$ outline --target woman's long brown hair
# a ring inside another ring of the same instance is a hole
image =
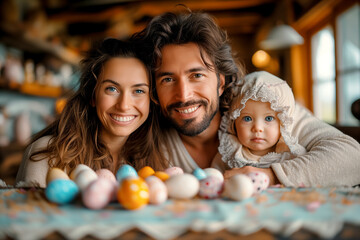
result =
[[[150,107],[150,113],[145,123],[129,136],[120,153],[121,159],[113,159],[108,149],[105,144],[101,139],[99,135],[101,124],[97,116],[96,109],[90,104],[93,98],[95,91],[97,79],[101,72],[105,63],[110,59],[116,57],[134,57],[143,61],[147,67],[148,66],[131,42],[122,41],[110,38],[103,41],[100,44],[93,46],[86,56],[81,62],[81,68],[82,74],[80,78],[80,85],[78,89],[69,99],[61,115],[50,125],[33,137],[33,142],[44,136],[51,135],[51,139],[48,145],[45,149],[35,152],[29,158],[34,161],[49,159],[49,167],[56,167],[65,170],[69,173],[79,164],[85,164],[95,170],[102,168],[106,168],[115,173],[122,163],[126,163],[131,165],[138,169],[145,166],[149,166],[157,170],[162,170],[168,167],[168,162],[163,155],[161,150],[162,136],[159,134],[160,130],[158,119],[159,109],[151,100]],[[151,86],[152,82],[150,78],[150,92],[155,88]],[[151,77],[150,70],[148,67],[148,76]]]

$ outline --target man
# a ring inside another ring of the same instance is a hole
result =
[[[225,179],[237,173],[247,173],[253,171],[264,171],[270,178],[270,184],[282,183],[287,186],[326,186],[347,185],[352,186],[360,183],[360,145],[353,139],[314,117],[304,108],[297,106],[295,112],[295,126],[293,130],[293,135],[298,137],[299,143],[307,149],[308,153],[303,156],[281,163],[272,164],[270,168],[263,169],[247,166],[242,168],[229,170],[222,164],[218,149],[219,144],[218,133],[222,113],[228,108],[228,103],[232,96],[232,83],[237,81],[244,76],[244,69],[235,61],[225,32],[219,28],[209,15],[202,13],[184,13],[180,14],[166,13],[153,19],[144,30],[134,36],[134,40],[141,40],[143,45],[147,48],[152,65],[156,87],[155,99],[159,104],[162,114],[166,120],[164,128],[165,142],[171,163],[182,168],[187,172],[191,172],[196,168],[216,167],[224,171]]]

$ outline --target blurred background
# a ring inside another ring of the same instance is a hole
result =
[[[13,183],[22,154],[32,135],[45,127],[60,113],[66,101],[67,94],[76,88],[79,76],[78,65],[83,53],[90,47],[92,42],[108,37],[124,39],[143,29],[154,16],[178,9],[177,4],[183,4],[195,11],[203,11],[212,15],[221,27],[227,31],[233,49],[248,71],[266,70],[287,81],[294,91],[297,102],[308,108],[319,118],[331,124],[360,141],[360,0],[185,0],[181,1],[163,0],[0,0],[0,178],[9,184]]]

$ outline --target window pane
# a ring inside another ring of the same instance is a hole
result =
[[[335,82],[333,81],[326,81],[321,83],[315,84],[313,85],[314,105],[314,115],[319,118],[329,123],[335,123],[336,119],[335,104],[335,94],[336,96],[335,87]]]
[[[319,118],[329,123],[336,123],[336,101],[335,78],[335,56],[334,37],[332,28],[329,26],[320,31],[312,37],[311,41],[312,55],[312,63],[313,85],[313,101],[314,115]]]
[[[360,69],[359,71],[352,73],[344,75],[340,78],[339,78],[341,85],[341,91],[340,100],[341,98],[340,106],[344,106],[340,108],[340,117],[339,115],[340,124],[344,125],[353,126],[360,126],[360,121],[358,120],[352,115],[351,110],[351,106],[354,101],[358,99],[360,99]]]
[[[357,4],[339,16],[336,21],[338,31],[336,42],[338,53],[338,76],[339,84],[338,99],[339,123],[343,125],[354,126],[359,126],[360,124],[358,120],[354,118],[351,112],[351,104],[356,100],[360,98],[360,5]]]
[[[338,37],[337,38],[337,45],[339,52],[339,59],[338,63],[339,65],[338,69],[341,71],[346,70],[357,68],[360,68],[360,15],[360,5],[357,4],[339,16],[337,20]]]
[[[329,26],[315,34],[312,38],[312,61],[313,75],[313,79],[317,81],[328,81],[335,78],[335,58],[334,37],[332,28]]]

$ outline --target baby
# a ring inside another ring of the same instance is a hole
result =
[[[299,145],[296,138],[291,136],[291,132],[293,123],[293,114],[295,106],[295,102],[293,94],[287,83],[279,78],[265,71],[261,71],[248,74],[239,85],[234,87],[235,91],[235,95],[231,103],[229,111],[225,113],[222,119],[219,134],[220,144],[218,149],[223,161],[231,168],[239,168],[245,166],[252,166],[262,168],[268,168],[272,163],[284,161],[306,153],[305,147]]]

